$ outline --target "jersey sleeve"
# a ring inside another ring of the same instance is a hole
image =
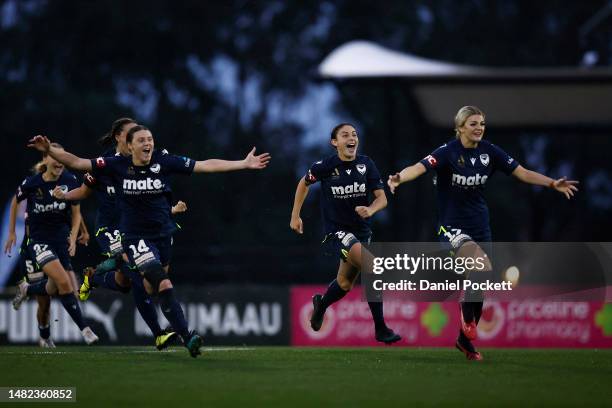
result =
[[[309,168],[304,177],[306,185],[309,186],[319,181],[324,177],[325,171],[325,166],[323,161],[317,161]]]
[[[83,184],[92,189],[98,189],[99,184],[98,179],[91,173],[93,172],[88,172],[84,174]]]
[[[16,198],[17,202],[21,202],[22,201],[28,197],[31,191],[31,186],[27,177],[18,187],[16,191]]]
[[[501,148],[491,143],[491,152],[493,159],[493,164],[495,169],[503,172],[507,175],[509,175],[518,167],[519,163]]]
[[[380,173],[375,164],[370,158],[369,161],[369,169],[367,169],[367,186],[370,191],[378,190],[380,189],[384,189],[384,184],[381,178]]]
[[[95,178],[99,177],[103,175],[109,174],[110,168],[116,159],[115,157],[99,157],[90,160],[92,169],[89,173]]]
[[[164,167],[168,173],[192,174],[196,161],[190,158],[183,156],[179,156],[167,153],[163,153],[158,159],[162,167]]]
[[[435,150],[429,155],[424,158],[420,161],[425,167],[427,171],[432,170],[436,170],[446,165],[448,161],[447,156],[448,158],[448,147],[446,144],[441,146]]]

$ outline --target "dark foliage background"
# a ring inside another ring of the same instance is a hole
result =
[[[318,244],[321,229],[316,190],[310,196],[302,214],[307,228],[304,236],[293,235],[288,226],[295,185],[309,163],[332,152],[327,143],[329,130],[337,121],[354,121],[361,133],[362,151],[373,157],[385,175],[417,160],[452,136],[451,129],[437,129],[427,125],[402,86],[390,87],[356,83],[337,84],[323,81],[315,75],[317,66],[333,49],[353,39],[366,39],[397,50],[429,58],[473,65],[538,67],[543,66],[611,65],[612,29],[608,18],[585,36],[579,31],[586,21],[606,5],[606,1],[406,1],[231,1],[220,2],[144,0],[132,1],[0,0],[0,137],[5,155],[0,164],[4,178],[0,192],[5,203],[38,156],[25,148],[26,140],[42,132],[83,157],[98,156],[97,140],[117,117],[132,116],[152,129],[158,146],[198,159],[216,158],[239,159],[253,146],[273,154],[273,164],[265,171],[176,178],[175,195],[188,203],[189,211],[178,218],[184,229],[176,237],[172,272],[180,282],[234,282],[281,283],[330,281],[338,261],[322,257]],[[523,185],[498,174],[488,191],[494,237],[498,240],[579,241],[606,241],[611,227],[612,190],[610,129],[496,129],[492,120],[487,134],[526,166],[556,177],[569,173],[583,182],[581,194],[571,203],[554,193]],[[434,240],[435,224],[434,193],[428,176],[394,196],[387,210],[376,217],[374,228],[377,240]],[[77,265],[95,261],[95,247],[81,250]],[[92,231],[96,202],[82,204],[89,227]],[[386,103],[391,95],[396,102],[390,111]]]

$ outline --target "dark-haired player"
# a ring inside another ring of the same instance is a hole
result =
[[[95,193],[98,204],[95,224],[96,228],[95,236],[105,260],[95,268],[87,267],[84,272],[83,282],[79,290],[79,297],[83,302],[89,298],[92,288],[99,287],[122,293],[131,292],[137,309],[154,336],[156,347],[160,350],[165,349],[177,334],[171,330],[162,330],[159,324],[157,311],[150,297],[145,290],[142,277],[137,271],[130,268],[121,244],[120,221],[120,211],[118,207],[112,177],[105,175],[95,178],[90,174],[86,172],[83,185],[67,194],[57,188],[54,193],[57,198],[72,200],[82,200]],[[99,140],[101,145],[108,148],[101,156],[105,157],[130,155],[126,140],[127,132],[137,124],[132,118],[121,118],[114,121],[110,131]]]
[[[78,202],[66,202],[53,197],[52,191],[57,187],[67,191],[78,186],[75,176],[65,170],[62,164],[43,152],[44,169],[38,174],[26,178],[16,191],[16,202],[27,200],[28,228],[27,253],[50,279],[28,284],[25,279],[18,285],[18,292],[13,301],[13,308],[18,309],[23,301],[32,295],[53,295],[57,293],[62,305],[80,329],[86,343],[90,345],[99,339],[89,327],[85,325],[80,308],[75,295],[72,280],[68,272],[72,270],[70,258],[74,254],[81,218]],[[55,144],[52,149],[62,150],[61,146]]]
[[[375,213],[386,207],[387,201],[378,169],[372,160],[366,156],[357,154],[359,139],[353,124],[343,123],[336,126],[331,132],[331,144],[336,148],[337,153],[313,164],[305,176],[300,179],[296,190],[290,224],[291,229],[300,234],[303,234],[303,223],[300,214],[302,206],[309,190],[309,186],[317,181],[321,181],[321,206],[326,235],[324,242],[333,246],[340,259],[337,277],[332,281],[324,295],[317,294],[313,295],[313,311],[310,322],[313,330],[318,331],[322,325],[325,312],[328,307],[342,298],[352,289],[361,269],[361,257],[362,243],[369,243],[372,235],[370,219]],[[375,340],[389,344],[399,341],[402,338],[385,325],[382,302],[368,302],[375,325]]]
[[[180,334],[191,356],[195,357],[199,354],[202,343],[201,337],[194,332],[190,332],[182,309],[174,294],[172,283],[167,274],[170,259],[171,235],[174,230],[174,225],[170,216],[170,203],[168,198],[171,193],[169,178],[172,174],[190,174],[194,172],[224,172],[245,169],[264,169],[271,158],[267,153],[255,156],[255,148],[241,161],[231,161],[213,159],[198,161],[185,157],[181,157],[154,150],[154,140],[150,131],[144,126],[134,126],[126,136],[126,140],[132,153],[131,157],[115,156],[90,160],[81,158],[62,150],[52,147],[47,137],[37,136],[31,140],[29,146],[48,153],[59,161],[72,168],[91,172],[92,177],[108,176],[112,178],[121,215],[120,228],[122,235],[122,244],[132,265],[136,267],[144,277],[145,287],[149,293],[157,295],[162,311],[174,330]]]
[[[485,125],[484,113],[478,108],[473,106],[465,106],[460,109],[455,117],[455,125],[456,139],[443,145],[419,162],[389,177],[388,184],[392,193],[402,183],[414,180],[429,170],[435,170],[439,213],[438,238],[444,243],[448,245],[457,256],[482,256],[491,251],[488,247],[492,240],[489,222],[489,214],[483,193],[486,184],[495,171],[501,171],[508,175],[511,174],[525,183],[549,187],[560,192],[570,199],[576,190],[577,181],[570,181],[563,178],[556,180],[522,167],[502,149],[491,143],[483,140]],[[481,360],[482,356],[475,349],[471,341],[477,338],[477,327],[482,311],[483,292],[465,294],[471,301],[461,301],[461,328],[455,346],[471,360]]]

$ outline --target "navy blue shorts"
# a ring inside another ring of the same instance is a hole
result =
[[[68,250],[68,242],[36,241],[29,239],[27,246],[27,257],[32,260],[37,264],[38,268],[42,269],[46,264],[54,260],[59,260],[61,264],[66,271],[72,271],[74,267],[72,267]]]
[[[357,243],[369,244],[372,236],[371,233],[356,234],[345,230],[339,230],[335,232],[326,234],[322,242],[324,246],[324,251],[326,255],[331,255],[333,256],[338,255],[342,261],[346,262],[351,248]]]
[[[121,241],[121,235],[119,230],[111,228],[106,227],[102,227],[97,230],[95,237],[100,247],[102,255],[110,258],[119,256],[123,253],[123,249]]]
[[[44,273],[37,264],[34,259],[30,258],[29,253],[27,247],[27,238],[24,238],[21,245],[19,253],[20,254],[19,265],[20,274],[25,277],[27,282],[31,283],[39,281],[45,277]]]
[[[172,239],[170,236],[153,239],[123,239],[122,243],[124,250],[127,255],[130,262],[130,266],[135,267],[142,273],[149,266],[155,263],[159,263],[164,267],[169,265],[171,259]]]
[[[490,244],[492,240],[490,230],[488,229],[480,231],[476,231],[469,229],[465,229],[455,226],[447,225],[447,226],[438,226],[438,238],[445,248],[454,253],[456,251],[465,243],[469,241],[473,241],[479,244],[486,253],[490,253],[491,246]]]

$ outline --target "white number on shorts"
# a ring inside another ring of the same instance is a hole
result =
[[[149,252],[149,248],[146,244],[144,240],[141,239],[138,243],[138,248],[134,245],[130,245],[129,247],[132,251],[133,253],[133,257],[136,258],[141,254],[144,253]]]
[[[34,252],[35,250],[36,255],[40,255],[43,252],[47,250],[48,246],[49,245],[43,244],[36,244],[33,246]]]
[[[120,240],[120,233],[118,230],[114,230],[112,234],[108,232],[105,232],[106,237],[108,238],[111,244],[116,242]]]
[[[25,260],[26,270],[28,274],[34,273],[35,269],[32,261],[31,260]]]

